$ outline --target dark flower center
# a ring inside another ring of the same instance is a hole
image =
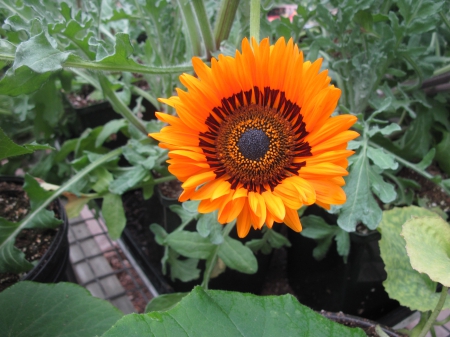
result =
[[[242,134],[237,143],[237,146],[244,157],[253,160],[258,160],[266,154],[269,149],[270,141],[269,137],[266,135],[264,131],[257,129],[249,129]]]
[[[224,176],[230,182],[232,190],[242,186],[250,191],[259,192],[266,190],[272,190],[286,178],[292,175],[298,175],[298,171],[306,164],[304,157],[311,156],[311,149],[309,144],[303,140],[307,134],[306,127],[299,106],[285,98],[285,93],[266,87],[262,90],[255,86],[252,90],[238,93],[222,100],[222,104],[212,109],[212,112],[205,121],[209,131],[199,133],[199,142],[210,166],[218,178]]]

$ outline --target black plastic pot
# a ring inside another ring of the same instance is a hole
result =
[[[35,267],[24,275],[20,280],[26,280],[44,283],[54,283],[67,280],[66,273],[70,266],[69,259],[69,253],[68,230],[69,222],[64,208],[60,200],[56,199],[53,204],[56,212],[58,213],[62,223],[58,228],[58,230],[49,247]],[[0,177],[0,180],[14,183],[19,185],[23,185],[24,181],[22,177]]]
[[[160,262],[163,255],[163,247],[154,241],[154,235],[149,229],[150,223],[157,223],[161,225],[170,232],[180,224],[180,218],[170,210],[168,206],[179,203],[173,199],[169,200],[157,192],[153,197],[146,201],[141,200],[142,206],[135,205],[136,200],[139,196],[134,193],[132,198],[128,194],[124,199],[124,204],[127,215],[127,225],[124,230],[122,238],[125,243],[142,269],[160,294],[175,292],[186,292],[192,290],[193,287],[201,282],[201,278],[190,282],[182,282],[178,280],[172,281],[168,275],[163,275]],[[249,275],[227,268],[225,272],[210,280],[209,285],[209,289],[217,289],[256,293],[260,292],[264,282],[266,273],[270,265],[271,255],[265,255],[261,253],[256,256],[258,261],[258,269],[257,273]],[[260,231],[252,231],[246,240],[250,240],[261,236]],[[186,227],[187,230],[195,231],[195,221]],[[147,244],[143,245],[139,243],[142,237],[146,238]],[[204,270],[204,261],[200,261],[198,268]],[[138,220],[129,218],[139,216]],[[232,233],[230,237],[237,236],[236,233]],[[142,212],[136,211],[136,209],[142,209]],[[135,212],[133,216],[128,212]]]
[[[358,327],[364,330],[368,336],[379,336],[375,331],[376,326],[380,327],[382,331],[390,337],[405,337],[405,335],[400,333],[389,327],[374,321],[359,317],[342,313],[343,312],[333,312],[321,311],[320,314],[325,317],[331,320],[349,327]]]
[[[389,298],[382,284],[387,275],[384,269],[384,264],[380,256],[379,245],[380,234],[374,230],[366,234],[350,233],[351,244],[350,253],[347,264],[338,254],[335,241],[331,246],[324,260],[318,261],[312,256],[312,252],[316,245],[315,241],[293,232],[289,232],[289,239],[292,244],[288,251],[288,275],[290,284],[301,303],[308,306],[317,311],[322,310],[336,312],[341,311],[351,315],[355,315],[374,320],[379,320],[400,306],[398,302]],[[329,213],[315,214],[330,217]],[[311,208],[311,212],[317,212],[317,209]],[[328,223],[334,223],[329,218]]]

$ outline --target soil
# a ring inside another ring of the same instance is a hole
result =
[[[418,183],[421,187],[420,191],[415,191],[417,197],[426,203],[427,208],[436,207],[440,208],[445,212],[450,212],[450,196],[443,189],[433,182],[412,170],[407,168],[403,168],[397,175],[401,177],[410,179]],[[434,176],[441,175],[443,179],[448,179],[447,175],[439,170],[436,166],[432,165],[426,171]]]
[[[28,195],[23,191],[22,186],[14,183],[6,182],[0,182],[0,217],[12,222],[17,222],[24,218],[28,213],[30,206]],[[39,229],[23,229],[16,238],[14,246],[20,250],[25,254],[25,258],[30,262],[39,261],[48,249],[59,228],[53,229]],[[8,273],[0,273],[0,292],[6,288],[20,280],[25,273],[18,274]],[[53,204],[49,208],[54,210]]]
[[[80,91],[75,93],[73,92],[68,93],[66,96],[72,106],[73,107],[77,109],[79,108],[83,108],[98,103],[103,102],[103,100],[99,100],[93,99],[89,96],[93,91],[93,87],[89,85],[83,85]]]

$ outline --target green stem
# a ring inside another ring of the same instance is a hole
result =
[[[450,64],[448,65],[447,65],[434,71],[433,74],[434,75],[440,75],[450,71]]]
[[[216,48],[211,28],[208,18],[206,14],[206,11],[203,0],[192,0],[193,5],[197,19],[198,26],[199,26],[205,47],[206,51],[206,58],[209,59],[211,58],[211,53],[215,51]]]
[[[187,29],[187,32],[190,40],[190,44],[192,48],[192,52],[194,56],[201,56],[201,45],[197,28],[196,20],[192,9],[190,0],[177,0],[178,3],[181,10],[182,17]]]
[[[160,110],[160,104],[156,98],[148,92],[136,86],[133,86],[131,91],[137,95],[141,96],[151,103],[157,110]]]
[[[100,84],[102,88],[103,92],[105,96],[111,104],[114,110],[119,113],[140,131],[147,136],[147,131],[145,126],[139,118],[137,118],[124,102],[119,98],[114,90],[112,90],[109,82],[105,75],[101,73],[98,74]]]
[[[219,49],[221,42],[228,39],[231,29],[236,13],[239,4],[239,0],[222,0],[220,6],[217,16],[214,29],[214,38],[216,49]]]
[[[65,191],[69,190],[73,186],[79,182],[82,178],[90,172],[104,163],[109,161],[114,158],[122,154],[122,147],[112,151],[99,158],[84,168],[62,185],[47,199],[38,207],[28,215],[0,246],[0,250],[7,245],[9,241],[14,239],[19,233],[19,232],[25,228],[27,228],[33,218],[41,211],[47,207],[50,203],[61,195]]]
[[[442,309],[446,299],[448,292],[448,287],[443,286],[442,289],[438,302],[435,308],[428,319],[421,331],[418,337],[424,337],[427,333],[432,327]]]
[[[203,279],[201,286],[205,289],[207,290],[211,274],[217,262],[220,245],[217,245],[209,259],[207,261]],[[236,221],[231,221],[233,222],[228,223],[223,230],[222,234],[224,238],[228,236],[232,229],[234,228]]]
[[[439,11],[439,14],[444,23],[447,27],[449,30],[450,28],[450,21],[448,20],[444,11]]]
[[[259,44],[260,38],[260,0],[250,0],[250,37],[253,37]]]
[[[154,184],[156,185],[166,182],[171,181],[176,179],[176,177],[172,175],[170,175],[168,176],[155,179],[154,180]]]

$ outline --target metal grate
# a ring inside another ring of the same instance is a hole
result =
[[[79,284],[89,290],[93,296],[107,300],[126,314],[133,312],[143,312],[146,304],[158,294],[130,255],[120,240],[113,242],[108,236],[106,227],[102,218],[85,207],[79,217],[71,220],[69,228],[70,260],[74,274]]]

